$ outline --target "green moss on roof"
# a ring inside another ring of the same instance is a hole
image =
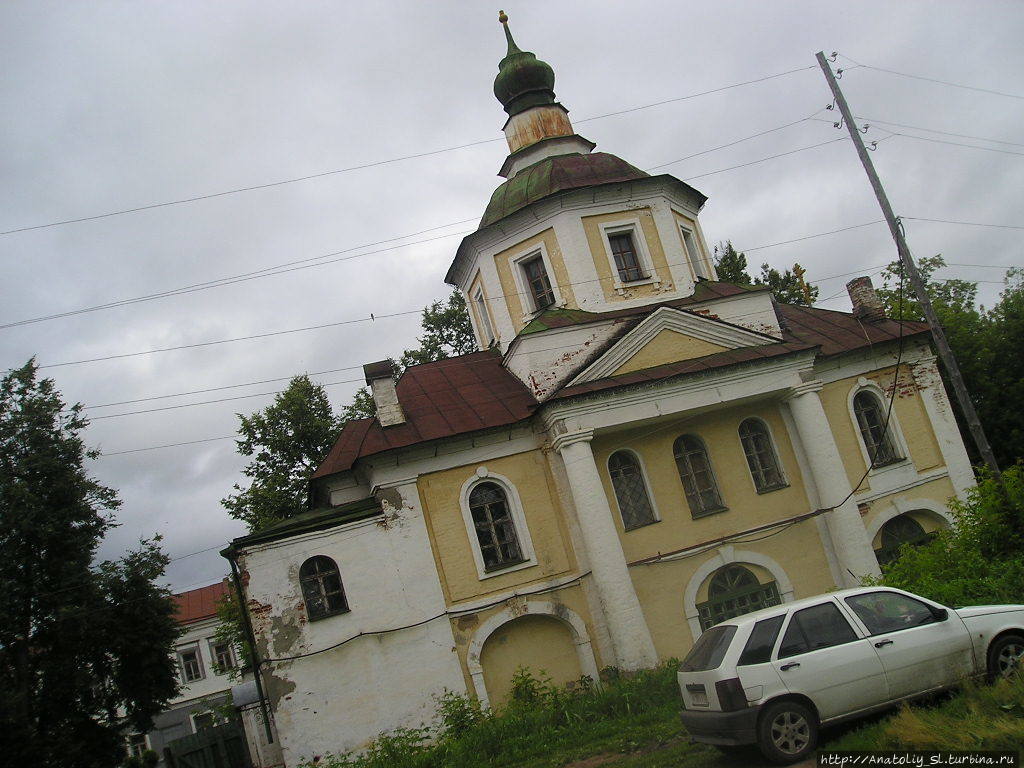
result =
[[[519,335],[526,335],[543,331],[556,327],[561,327],[571,324],[581,324],[596,320],[600,318],[599,314],[576,309],[557,309],[547,311],[535,318],[525,327],[521,330]],[[553,320],[557,322],[553,324],[548,322]]]
[[[236,551],[251,545],[269,542],[328,528],[381,514],[382,509],[377,499],[371,497],[333,507],[324,507],[306,511],[252,534],[235,539],[225,552]]]

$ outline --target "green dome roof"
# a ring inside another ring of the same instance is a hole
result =
[[[533,106],[554,103],[554,72],[550,65],[536,58],[534,53],[521,51],[514,41],[507,24],[507,18],[503,11],[499,17],[503,25],[508,44],[507,54],[499,64],[499,72],[495,79],[493,89],[495,95],[510,116],[517,114]]]
[[[617,156],[599,152],[587,154],[575,153],[548,157],[522,170],[499,186],[493,194],[480,223],[481,229],[533,203],[558,192],[609,183],[630,181],[648,177],[647,173],[631,165]]]

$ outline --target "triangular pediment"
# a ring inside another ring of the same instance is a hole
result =
[[[742,328],[705,315],[669,307],[662,307],[650,315],[616,342],[569,383],[579,384],[611,376],[701,357],[741,347],[777,343],[778,339]]]

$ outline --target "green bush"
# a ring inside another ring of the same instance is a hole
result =
[[[984,477],[963,502],[953,501],[950,506],[956,521],[951,528],[939,531],[931,542],[916,547],[904,545],[898,557],[884,567],[880,583],[916,593],[946,605],[954,606],[1019,602],[1024,594],[1024,468],[1019,464],[1003,472],[1003,486],[991,477]]]
[[[495,709],[483,709],[476,700],[450,691],[438,698],[436,725],[413,729],[399,729],[379,736],[364,752],[322,756],[315,763],[316,768],[477,768],[481,766],[517,766],[560,750],[586,750],[587,744],[617,749],[633,749],[646,738],[671,738],[682,733],[677,721],[680,703],[676,677],[679,662],[672,660],[656,668],[630,675],[622,674],[598,687],[588,677],[566,687],[555,686],[543,672],[538,676],[521,667],[514,675],[508,703]]]

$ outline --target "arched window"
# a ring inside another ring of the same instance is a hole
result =
[[[674,446],[674,455],[680,477],[691,512],[692,517],[699,517],[726,509],[721,497],[705,446],[699,438],[693,435],[683,435],[676,440]]]
[[[622,519],[624,528],[628,530],[652,523],[656,520],[637,457],[632,452],[621,450],[611,455],[608,462],[609,472]]]
[[[902,514],[886,522],[882,527],[880,533],[880,547],[875,551],[876,557],[880,565],[890,562],[897,557],[900,547],[904,544],[917,545],[925,543],[932,537],[926,532],[920,523],[908,514]]]
[[[299,569],[299,578],[308,618],[312,621],[349,611],[349,609],[337,565],[332,559],[326,556],[319,555],[307,559]]]
[[[786,486],[768,428],[760,419],[748,418],[742,422],[739,428],[739,434],[749,468],[758,494],[778,489]]]
[[[505,491],[494,482],[484,482],[475,486],[469,495],[469,507],[484,564],[484,570],[489,571],[524,562],[524,559]]]
[[[715,572],[709,583],[707,600],[697,606],[701,629],[705,630],[716,624],[731,618],[764,608],[780,604],[781,600],[776,583],[772,581],[766,584],[761,584],[753,572],[741,565],[733,564],[724,567]]]
[[[864,444],[873,467],[878,467],[897,462],[903,459],[897,450],[891,432],[887,427],[886,417],[887,413],[876,394],[867,390],[861,390],[854,398],[854,411]]]

